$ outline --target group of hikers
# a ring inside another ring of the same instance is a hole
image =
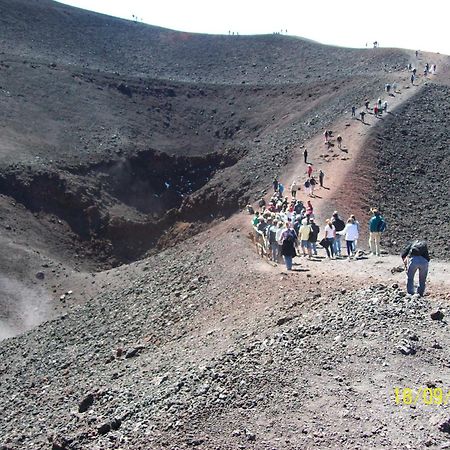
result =
[[[305,204],[298,198],[295,191],[291,192],[291,201],[287,196],[283,196],[284,186],[275,178],[273,184],[274,191],[267,205],[263,200],[259,205],[261,210],[255,212],[250,205],[248,210],[253,213],[252,225],[264,252],[271,261],[279,263],[284,259],[287,270],[292,270],[293,258],[299,255],[310,258],[318,257],[318,249],[323,248],[326,253],[326,257],[330,259],[340,259],[343,255],[343,240],[345,241],[346,257],[350,260],[357,256],[357,245],[361,230],[361,225],[353,214],[345,222],[336,210],[323,224],[323,234],[320,233],[321,229],[319,224],[316,220],[312,203],[308,199]],[[372,254],[380,256],[381,252],[380,246],[381,234],[386,228],[386,224],[378,209],[372,209],[373,215],[369,223],[369,244]]]
[[[343,239],[345,242],[346,256],[348,260],[364,255],[364,251],[358,251],[358,242],[361,231],[361,225],[353,214],[345,222],[335,210],[331,217],[324,220],[323,234],[315,217],[313,205],[309,199],[305,204],[294,194],[289,202],[288,197],[283,197],[282,184],[274,181],[275,190],[268,204],[260,204],[261,210],[255,212],[249,204],[247,208],[253,214],[252,223],[256,235],[264,254],[273,262],[280,263],[284,260],[287,271],[293,270],[293,259],[298,256],[313,259],[319,256],[319,249],[325,249],[327,259],[343,259]],[[414,240],[407,244],[401,255],[404,263],[407,276],[407,293],[412,294],[417,293],[422,296],[424,295],[428,266],[430,259],[426,241]],[[381,237],[386,228],[386,222],[378,209],[372,208],[368,228],[370,255],[381,256]],[[415,273],[419,271],[419,284],[416,291],[414,285]]]

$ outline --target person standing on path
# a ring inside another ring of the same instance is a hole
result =
[[[355,215],[352,214],[350,217],[356,225],[357,226],[358,236],[360,235],[361,229],[359,221],[356,219]],[[357,238],[354,242],[353,248],[353,252],[356,253],[357,249],[357,244],[358,240]]]
[[[334,259],[335,252],[334,251],[334,241],[336,234],[335,228],[332,224],[330,219],[326,219],[326,224],[324,230],[324,239],[328,242],[328,246],[324,246],[326,250],[327,256],[329,259],[332,258]]]
[[[341,135],[338,135],[336,139],[337,139],[338,148],[341,149],[342,143],[342,139]]]
[[[303,153],[304,159],[304,163],[307,164],[308,152],[306,148],[305,149]]]
[[[296,195],[298,188],[298,186],[296,180],[294,180],[291,185],[291,194],[293,199],[297,198],[296,197]]]
[[[311,231],[309,237],[309,243],[310,241],[312,251],[314,256],[317,256],[317,241],[320,230],[320,227],[316,224],[314,219],[312,218],[310,219],[310,223]]]
[[[313,168],[311,164],[308,164],[307,171],[307,177],[310,178],[311,178],[312,172],[313,172]]]
[[[321,169],[319,172],[319,182],[321,187],[323,187],[324,177],[325,174],[324,173]]]
[[[269,244],[271,260],[274,262],[278,262],[279,258],[279,247],[278,243],[276,239],[276,235],[278,230],[278,221],[274,220],[272,224],[269,227],[267,231],[267,239]]]
[[[311,177],[310,180],[310,196],[313,197],[314,197],[314,191],[317,184],[317,182],[314,177]]]
[[[354,118],[356,117],[356,107],[354,106],[352,106],[351,111],[351,117]]]
[[[346,243],[347,252],[347,256],[349,260],[354,254],[354,243],[359,237],[357,225],[354,222],[352,218],[347,219],[347,223],[342,231],[338,232],[339,235],[343,235],[345,237]]]
[[[324,134],[325,142],[328,142],[328,139],[329,135],[328,130],[325,130]]]
[[[430,259],[426,241],[415,240],[408,243],[401,254],[405,267],[407,275],[407,293],[413,295],[414,293],[414,281],[415,273],[419,270],[419,284],[416,292],[421,296],[424,295]]]
[[[307,220],[306,218],[302,220],[302,224],[299,230],[299,237],[303,254],[304,257],[308,256],[310,259],[312,256],[311,244],[309,240],[310,236],[312,230],[310,225],[308,223],[308,218]]]
[[[384,231],[385,225],[384,219],[376,208],[373,208],[372,211],[373,215],[369,222],[369,247],[372,255],[381,256],[380,248],[381,234]]]
[[[363,111],[361,111],[360,114],[361,122],[364,123],[365,123],[364,118],[365,118],[365,114],[367,114]]]
[[[297,240],[297,237],[294,230],[290,226],[289,222],[286,222],[286,229],[283,233],[281,237],[282,243],[281,253],[284,258],[286,267],[288,271],[292,270],[292,262],[294,257],[297,256],[295,248]]]
[[[277,177],[274,177],[272,184],[273,184],[273,188],[274,192],[277,192],[278,190],[278,183],[279,185]]]
[[[341,235],[338,233],[345,229],[345,224],[343,220],[339,216],[337,211],[335,211],[332,216],[331,221],[331,222],[334,227],[336,232],[335,236],[334,245],[334,252],[336,256],[341,256]]]

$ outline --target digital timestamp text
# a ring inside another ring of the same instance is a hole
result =
[[[394,387],[394,400],[397,405],[418,405],[416,404],[444,406],[450,403],[450,390],[446,390],[441,388],[437,388],[419,387],[418,389]]]

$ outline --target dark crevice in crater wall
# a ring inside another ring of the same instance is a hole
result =
[[[153,150],[142,151],[121,159],[105,161],[92,165],[69,167],[54,172],[46,171],[34,172],[30,167],[26,170],[16,166],[12,169],[3,170],[0,174],[0,193],[14,198],[32,212],[42,212],[54,215],[68,223],[75,234],[86,244],[95,245],[105,261],[109,255],[115,259],[114,264],[129,262],[142,257],[148,250],[166,247],[172,240],[165,236],[178,221],[208,222],[219,216],[227,216],[238,209],[238,197],[219,196],[220,184],[211,189],[202,189],[218,172],[234,165],[244,156],[243,150],[230,149],[224,152],[191,157],[170,155]],[[190,234],[200,227],[192,225]],[[174,241],[181,240],[179,234]]]

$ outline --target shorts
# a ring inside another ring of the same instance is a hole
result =
[[[307,240],[301,240],[301,246],[306,248],[309,249],[311,248],[311,243]]]

